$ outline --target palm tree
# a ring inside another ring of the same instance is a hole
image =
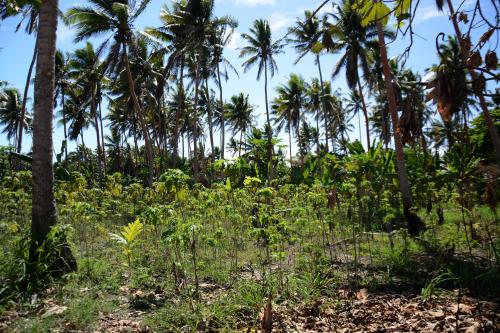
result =
[[[249,103],[249,96],[242,93],[232,96],[230,100],[226,107],[227,111],[227,119],[231,126],[234,135],[239,132],[240,134],[239,156],[241,156],[241,149],[243,141],[243,137],[246,136],[247,131],[252,128],[253,117],[252,113],[254,110],[253,106]]]
[[[324,107],[322,107],[323,103],[322,95],[324,95],[324,88],[321,88],[318,78],[314,78],[311,83],[307,85],[306,90],[306,98],[307,96],[306,104],[308,111],[313,114],[316,122],[316,132],[319,134],[320,133],[319,124],[321,118],[325,116]],[[327,121],[325,121],[325,143],[329,142],[328,141],[328,136],[326,132],[327,128]],[[317,146],[318,153],[320,148],[319,136],[318,135],[316,144]]]
[[[320,102],[320,106],[323,116],[325,113],[325,107],[323,98],[325,94],[324,84],[321,66],[320,57],[321,53],[325,46],[322,42],[322,40],[328,41],[330,39],[324,37],[328,36],[329,38],[327,16],[324,16],[321,21],[310,11],[306,10],[304,13],[304,19],[297,18],[295,25],[289,29],[289,35],[294,36],[286,40],[292,44],[299,55],[294,64],[296,64],[307,54],[312,53],[315,58],[315,62],[318,68],[319,76],[319,85],[321,89]],[[328,136],[325,131],[325,146],[327,152],[328,150]],[[333,45],[325,44],[327,49]],[[320,117],[319,114],[316,117],[317,121]],[[320,109],[316,109],[318,114]]]
[[[50,230],[57,220],[57,213],[54,195],[54,183],[52,159],[53,155],[52,125],[54,102],[56,36],[58,12],[58,0],[46,0],[41,2],[38,31],[37,56],[34,97],[34,119],[33,124],[32,197],[31,254],[30,258],[36,259],[35,252],[39,245],[44,241]],[[62,260],[58,260],[58,264],[66,265],[66,268],[76,269],[76,264],[68,246],[64,244],[60,252]]]
[[[409,233],[412,235],[418,234],[423,228],[423,223],[416,214],[412,212],[413,202],[410,184],[409,183],[405,160],[404,156],[403,143],[400,132],[396,97],[393,85],[393,79],[388,57],[385,39],[385,33],[381,21],[377,20],[375,24],[378,37],[378,43],[385,85],[387,96],[389,113],[391,117],[395,150],[397,171],[399,182],[400,191],[402,196],[403,207]]]
[[[24,131],[28,131],[30,127],[31,119],[28,113],[23,117],[21,116],[22,112],[22,102],[19,91],[14,88],[5,88],[2,92],[2,96],[0,96],[0,122],[4,127],[2,132],[6,134],[9,142],[13,139],[15,143],[16,141],[20,125]]]
[[[68,130],[68,139],[75,141],[80,137],[82,145],[85,146],[84,139],[83,131],[89,127],[91,120],[91,115],[88,111],[85,94],[81,88],[75,86],[67,92],[67,96],[65,104],[65,115],[66,121],[69,125]]]
[[[112,32],[112,36],[107,38],[106,41],[112,40],[112,42],[106,63],[111,73],[116,73],[119,68],[123,66],[128,79],[130,93],[136,114],[140,124],[145,142],[146,154],[146,159],[149,169],[149,175],[147,181],[148,186],[152,184],[154,176],[153,150],[143,110],[136,95],[135,82],[130,69],[130,63],[129,54],[131,46],[134,44],[135,35],[133,33],[133,22],[144,10],[150,1],[148,0],[137,2],[133,0],[125,0],[118,2],[111,0],[88,0],[92,6],[88,7],[74,7],[68,10],[66,17],[67,21],[76,27],[76,42],[109,32]]]
[[[17,1],[14,6],[8,6],[8,4],[0,5],[0,19],[3,20],[9,17],[20,15],[21,19],[19,23],[16,27],[16,32],[20,29],[23,23],[25,23],[25,32],[29,35],[36,34],[38,29],[40,6],[40,1]],[[31,61],[29,67],[23,94],[21,110],[21,119],[23,119],[19,124],[17,138],[17,153],[20,153],[22,148],[22,141],[24,129],[21,125],[24,122],[24,118],[26,114],[26,105],[28,98],[28,93],[33,71],[37,57],[37,46],[38,38],[35,38],[36,40]]]
[[[348,121],[351,121],[353,117],[357,116],[358,122],[359,140],[361,143],[361,131],[362,131],[361,127],[360,112],[362,111],[362,107],[361,96],[356,90],[352,90],[349,94],[349,96],[346,100],[347,105],[346,106],[346,110],[351,116]]]
[[[298,74],[291,74],[289,79],[286,85],[279,85],[276,89],[278,96],[274,101],[273,106],[273,113],[276,117],[274,123],[278,125],[278,132],[286,125],[289,136],[290,165],[292,162],[291,134],[292,128],[295,132],[295,135],[298,141],[300,147],[302,147],[301,136],[299,135],[300,125],[304,118],[301,112],[306,105],[305,101],[306,83]]]
[[[62,51],[58,50],[56,51],[55,66],[55,73],[56,77],[55,82],[55,92],[54,101],[57,108],[59,99],[60,101],[61,110],[60,110],[62,121],[64,133],[64,139],[66,142],[68,138],[67,131],[67,121],[65,111],[65,101],[67,92],[70,88],[69,66],[70,54],[64,54]],[[65,159],[67,159],[67,144],[64,147]]]
[[[268,168],[268,182],[270,185],[273,175],[273,168],[272,157],[273,153],[272,140],[272,129],[270,119],[268,96],[268,69],[272,78],[277,70],[277,64],[273,56],[283,52],[283,46],[281,40],[273,41],[272,36],[271,29],[267,20],[258,19],[254,21],[253,25],[250,29],[250,34],[242,34],[242,38],[246,41],[248,45],[240,49],[240,58],[249,57],[243,64],[245,72],[258,63],[257,80],[260,80],[263,71],[265,83],[264,87],[265,93],[265,100],[267,127],[267,137],[268,145],[267,149],[269,165]]]
[[[353,0],[344,0],[341,6],[338,6],[337,13],[331,14],[336,22],[330,27],[330,32],[336,44],[333,48],[333,51],[339,51],[343,50],[343,54],[335,66],[332,77],[336,77],[340,73],[341,69],[345,69],[346,80],[349,88],[352,90],[356,90],[359,95],[365,120],[365,125],[367,145],[368,149],[371,147],[369,125],[368,111],[361,83],[359,72],[359,67],[361,67],[365,81],[369,82],[373,81],[369,66],[369,54],[377,45],[374,39],[376,35],[376,30],[374,26],[362,26],[362,18],[353,8]]]
[[[223,94],[222,79],[223,77],[227,82],[228,76],[228,69],[232,70],[238,77],[238,74],[236,70],[229,61],[228,59],[223,56],[224,47],[228,44],[232,37],[235,29],[238,25],[237,21],[228,18],[226,24],[218,24],[213,30],[209,37],[208,42],[211,48],[213,63],[215,66],[215,77],[219,92],[219,105],[221,105],[220,116],[220,144],[221,158],[224,159],[225,145],[225,118]],[[221,63],[223,66],[223,70],[221,73]]]
[[[69,68],[68,76],[75,81],[75,85],[79,86],[83,94],[84,103],[83,108],[90,107],[89,115],[94,119],[93,124],[96,132],[97,150],[100,161],[98,167],[100,174],[103,175],[103,167],[105,164],[105,156],[103,148],[102,135],[99,128],[99,117],[98,106],[101,102],[99,97],[102,95],[101,90],[104,73],[105,65],[100,61],[99,57],[102,50],[94,50],[93,45],[87,41],[85,47],[75,50],[68,64]],[[82,113],[82,110],[77,111]]]

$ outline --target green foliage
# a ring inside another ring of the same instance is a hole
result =
[[[424,301],[430,301],[434,295],[435,296],[439,295],[443,291],[438,286],[447,281],[455,279],[452,274],[450,270],[446,270],[444,271],[438,272],[438,274],[425,284],[421,291],[421,295]]]
[[[130,269],[132,265],[132,260],[134,256],[134,247],[138,240],[138,236],[142,233],[143,229],[143,224],[137,218],[135,221],[123,227],[123,229],[120,234],[110,233],[110,237],[117,242],[122,245],[124,254],[125,254],[127,260],[126,264]]]
[[[58,224],[52,228],[43,243],[33,250],[30,249],[31,243],[29,237],[25,235],[16,236],[11,252],[7,252],[0,257],[0,279],[1,283],[0,292],[0,304],[12,298],[21,297],[33,294],[46,286],[55,276],[59,276],[62,273],[69,270],[65,265],[69,265],[63,258],[63,251],[68,245],[68,239],[72,231],[72,227],[68,225]]]

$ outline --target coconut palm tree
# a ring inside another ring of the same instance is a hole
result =
[[[239,25],[235,19],[227,18],[226,24],[219,24],[215,26],[210,35],[208,41],[208,45],[210,46],[212,55],[212,64],[215,65],[215,80],[218,86],[219,94],[219,105],[221,106],[220,115],[220,144],[221,158],[224,159],[225,145],[225,119],[224,104],[222,83],[222,79],[227,80],[229,76],[228,73],[230,70],[239,76],[235,68],[223,54],[224,48],[233,37],[234,29]],[[223,69],[221,72],[221,64]]]
[[[21,125],[23,131],[29,131],[31,120],[29,113],[22,117],[22,101],[19,90],[12,88],[5,88],[2,92],[2,96],[0,96],[0,122],[4,127],[1,133],[5,133],[9,142],[13,140],[15,144],[17,141],[18,129]]]
[[[32,213],[31,236],[31,258],[37,258],[34,254],[39,245],[44,241],[50,230],[57,220],[57,213],[54,195],[53,158],[52,122],[53,118],[55,73],[56,36],[58,13],[58,0],[46,0],[41,2],[40,7],[38,30],[37,56],[34,97],[33,145],[32,174]],[[75,270],[76,264],[68,247],[64,245],[60,252],[63,259],[60,263],[65,264]]]
[[[239,132],[240,133],[239,156],[241,156],[241,151],[243,142],[243,138],[245,137],[248,130],[252,128],[253,116],[254,107],[249,103],[249,96],[242,93],[232,96],[229,103],[226,105],[227,115],[227,119],[232,129],[234,135]]]
[[[25,32],[29,35],[37,34],[40,9],[40,1],[21,0],[23,1],[16,1],[14,6],[10,6],[4,1],[0,6],[0,20],[15,16],[21,16],[21,20],[16,27],[16,33],[25,23]],[[33,53],[27,75],[23,94],[21,110],[21,118],[23,121],[19,123],[17,138],[17,153],[20,153],[22,148],[22,141],[24,129],[21,125],[24,121],[24,118],[26,114],[26,110],[29,88],[32,78],[33,71],[37,57],[37,42],[35,42]],[[36,37],[35,41],[39,41]]]
[[[55,107],[59,106],[59,101],[61,106],[60,113],[64,132],[64,139],[66,142],[68,138],[67,129],[67,121],[65,111],[65,101],[67,92],[70,88],[70,83],[71,85],[69,74],[70,70],[69,66],[69,62],[71,55],[68,53],[64,54],[61,50],[57,50],[56,54],[55,63],[55,73],[56,77],[55,82],[55,95],[54,97]],[[67,143],[64,147],[65,159],[67,159]]]
[[[349,94],[347,99],[345,100],[346,104],[346,110],[351,116],[348,121],[351,121],[356,115],[358,122],[359,140],[361,143],[361,132],[362,134],[360,115],[362,108],[361,95],[355,90],[351,90]]]
[[[297,139],[300,147],[302,147],[301,136],[299,135],[301,122],[304,120],[304,116],[301,111],[306,107],[306,84],[302,77],[296,74],[291,74],[286,85],[281,85],[276,88],[276,90],[278,97],[274,100],[272,109],[275,117],[274,124],[278,125],[277,130],[279,131],[286,126],[289,136],[289,141],[290,163],[292,163],[291,132],[293,129],[295,132],[295,136]]]
[[[382,66],[384,80],[387,97],[389,113],[391,117],[394,142],[397,171],[400,190],[402,198],[404,213],[407,223],[407,227],[410,234],[415,235],[419,233],[423,227],[423,223],[417,215],[412,212],[413,200],[404,156],[403,143],[400,131],[399,124],[398,109],[396,97],[393,84],[393,79],[387,51],[385,39],[386,33],[384,30],[381,20],[376,20],[375,23],[378,39],[378,46],[380,53],[380,59]],[[371,21],[366,24],[371,24]]]
[[[119,73],[119,69],[123,68],[127,76],[129,84],[129,90],[137,117],[139,121],[145,142],[146,154],[146,160],[149,170],[147,184],[151,186],[154,176],[153,149],[143,110],[136,94],[135,82],[130,69],[130,61],[129,57],[130,49],[135,43],[135,36],[133,33],[133,24],[136,18],[144,11],[150,0],[146,0],[138,2],[134,0],[126,0],[119,2],[111,0],[89,0],[90,6],[83,7],[79,6],[69,9],[66,15],[66,21],[76,28],[76,32],[75,43],[98,35],[107,33],[111,33],[111,36],[107,38],[105,43],[111,41],[108,56],[106,62],[109,73]]]
[[[105,66],[100,59],[100,54],[104,48],[96,50],[90,42],[87,42],[85,47],[75,50],[68,63],[69,69],[68,76],[74,80],[74,85],[80,87],[84,103],[81,107],[89,108],[89,115],[93,120],[93,124],[96,133],[97,151],[100,161],[98,167],[100,175],[104,174],[105,156],[103,148],[102,135],[100,127],[98,105],[101,103],[100,98],[102,94],[102,82],[104,78]],[[84,112],[84,110],[77,110],[78,113]]]
[[[306,10],[304,13],[304,19],[297,18],[295,25],[289,28],[289,37],[287,41],[292,44],[299,55],[294,64],[297,64],[302,58],[311,53],[314,57],[318,70],[319,75],[320,99],[320,108],[315,110],[318,112],[322,111],[324,119],[325,110],[324,101],[321,96],[325,96],[324,84],[320,58],[323,49],[328,49],[334,45],[329,43],[330,39],[328,28],[329,26],[326,15],[320,20],[315,16],[313,16],[313,12]],[[325,132],[325,146],[327,152],[328,150],[328,136]],[[316,120],[320,119],[320,115],[316,115]],[[319,132],[319,127],[317,124],[317,129]]]
[[[369,150],[371,146],[368,111],[364,95],[360,77],[359,68],[361,68],[365,82],[369,82],[373,81],[371,72],[369,66],[369,60],[370,54],[377,44],[375,39],[376,35],[376,30],[373,25],[365,26],[362,25],[362,18],[353,8],[353,0],[344,0],[332,16],[336,22],[330,28],[330,32],[336,45],[331,49],[335,52],[343,51],[341,57],[335,66],[331,77],[335,77],[344,69],[348,87],[352,90],[356,90],[359,95],[363,113],[365,120],[365,126],[367,145]]]
[[[273,175],[273,168],[272,157],[273,153],[272,140],[272,128],[270,118],[268,95],[268,71],[272,78],[278,68],[274,57],[278,54],[283,52],[283,45],[281,40],[273,41],[272,36],[271,29],[267,20],[258,19],[254,21],[249,34],[242,34],[242,37],[248,45],[240,49],[240,58],[249,58],[243,63],[244,71],[246,72],[255,65],[258,65],[257,80],[259,80],[264,72],[264,83],[265,101],[267,128],[267,137],[268,145],[267,149],[269,165],[268,168],[268,182],[271,182]]]

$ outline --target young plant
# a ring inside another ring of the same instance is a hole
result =
[[[134,246],[137,242],[138,236],[142,233],[143,229],[143,225],[137,218],[133,223],[129,223],[128,225],[123,227],[121,234],[110,233],[110,237],[122,245],[124,254],[125,254],[127,260],[126,265],[129,269],[131,274],[131,266],[134,252],[133,251]]]

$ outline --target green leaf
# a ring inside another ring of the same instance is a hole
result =
[[[315,42],[312,46],[311,50],[314,54],[318,54],[324,49],[324,45],[320,42]]]
[[[229,176],[226,180],[226,184],[225,185],[226,191],[229,191],[227,192],[231,191],[231,182]]]
[[[124,227],[122,233],[121,233],[127,244],[131,244],[142,231],[143,229],[143,225],[137,218],[133,223],[129,223],[128,225]]]
[[[363,18],[361,23],[364,27],[377,21],[380,21],[384,25],[386,25],[389,19],[390,13],[391,12],[388,6],[382,2],[378,2],[374,3],[371,1],[365,1],[364,6],[360,9],[360,13]]]

